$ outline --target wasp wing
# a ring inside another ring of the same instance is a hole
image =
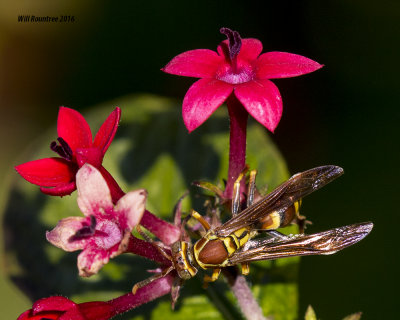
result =
[[[343,168],[336,166],[328,165],[311,169],[294,175],[271,192],[258,202],[250,207],[244,210],[214,230],[217,235],[222,237],[227,236],[233,232],[243,227],[255,225],[262,217],[276,210],[284,212],[295,202],[309,194],[319,189],[343,174]]]
[[[270,239],[261,239],[251,240],[240,250],[235,252],[229,259],[228,266],[231,266],[246,262],[265,260],[271,260],[288,257],[312,255],[329,255],[341,250],[358,242],[369,234],[373,227],[373,223],[369,222],[365,222],[332,229],[327,231],[309,235],[302,234],[293,236],[283,241],[274,241]]]

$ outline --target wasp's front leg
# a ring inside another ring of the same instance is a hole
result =
[[[132,289],[132,294],[136,294],[137,290],[156,280],[165,276],[171,272],[174,268],[175,267],[171,266],[156,274],[147,279],[146,279],[135,284]]]
[[[193,217],[194,218],[202,225],[205,230],[205,231],[209,231],[211,228],[210,224],[196,211],[192,209],[189,216],[187,218]]]
[[[142,230],[140,225],[137,225],[136,227],[136,231],[148,242],[154,246],[159,252],[162,256],[163,256],[168,260],[172,262],[172,257],[165,251],[163,247],[160,246],[157,242],[152,239]]]
[[[207,275],[204,276],[203,281],[203,288],[207,289],[206,288],[208,287],[208,283],[216,281],[218,279],[221,272],[221,268],[214,268],[211,276]]]

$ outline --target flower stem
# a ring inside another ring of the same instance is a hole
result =
[[[171,262],[167,259],[149,242],[136,238],[131,235],[129,241],[126,251],[135,254],[165,265],[167,264],[171,265]]]
[[[139,288],[135,294],[129,293],[109,301],[107,302],[113,307],[113,316],[126,312],[136,307],[151,301],[164,295],[169,293],[173,284],[173,280],[176,275],[172,273],[167,275],[166,276],[156,280],[141,288]]]
[[[160,239],[165,245],[170,245],[179,240],[181,232],[179,228],[157,217],[146,209],[142,218],[140,224]]]
[[[246,137],[248,113],[237,98],[233,94],[228,98],[227,103],[230,120],[230,138],[229,161],[227,184],[224,193],[224,197],[228,199],[232,198],[233,187],[236,179],[245,167],[246,155]],[[245,184],[244,179],[241,184],[241,191],[243,191]]]
[[[237,274],[237,269],[233,272],[234,269],[230,268],[224,270],[224,274],[236,298],[241,311],[246,319],[257,320],[272,320],[269,318],[264,317],[263,313],[261,308],[257,302],[246,281],[245,277]]]
[[[109,187],[113,203],[116,204],[121,197],[125,195],[125,194],[111,174],[102,166],[98,168],[100,172],[106,181],[108,186]]]
[[[265,320],[270,319],[263,316],[261,307],[259,306],[248,285],[244,276],[238,276],[235,281],[231,287],[234,294],[238,302],[240,308],[244,315],[246,319],[259,320]]]

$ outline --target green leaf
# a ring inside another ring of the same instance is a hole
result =
[[[196,197],[200,190],[196,187],[191,186],[191,182],[201,180],[222,186],[228,167],[229,122],[225,106],[216,112],[196,131],[189,135],[182,122],[180,102],[156,96],[143,95],[126,97],[95,107],[86,117],[94,133],[117,104],[122,110],[122,119],[115,138],[106,155],[104,164],[125,191],[137,188],[146,188],[149,193],[147,208],[160,217],[172,221],[172,211],[176,202],[188,188],[192,194],[183,201],[183,210],[188,212],[191,207],[204,214],[204,197]],[[53,228],[59,219],[81,215],[76,202],[76,194],[63,198],[46,196],[40,193],[38,187],[29,184],[16,174],[5,210],[5,227],[7,231],[8,243],[6,250],[7,273],[32,300],[60,293],[78,302],[111,299],[130,291],[134,284],[150,276],[146,270],[155,268],[156,264],[131,255],[122,255],[113,260],[96,275],[88,279],[79,278],[76,266],[77,253],[67,253],[50,245],[45,239],[45,231]],[[127,313],[121,319],[242,319],[232,293],[222,278],[205,290],[201,287],[203,275],[200,271],[198,276],[186,282],[175,310],[171,310],[168,296],[140,307]],[[297,318],[297,289],[298,258],[253,263],[248,278],[255,296],[266,315],[273,315],[275,320]],[[288,178],[288,173],[284,160],[262,126],[255,122],[250,121],[248,130],[247,159],[250,169],[258,169],[257,184],[259,188],[268,185],[269,190]],[[47,145],[57,136],[54,128],[32,146],[21,162],[53,156]],[[291,228],[288,233],[297,231]]]
[[[311,305],[309,305],[306,311],[305,318],[305,320],[317,320],[317,318],[314,310]]]
[[[342,319],[345,320],[357,320],[361,319],[362,313],[363,312],[358,312],[347,316],[344,318]]]

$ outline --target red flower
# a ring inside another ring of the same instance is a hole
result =
[[[111,305],[105,302],[92,302],[77,304],[67,298],[60,296],[52,296],[54,297],[44,298],[37,301],[33,304],[32,309],[26,311],[19,316],[17,320],[40,320],[44,319],[55,320],[105,320],[109,319],[113,316]]]
[[[32,183],[40,186],[40,189],[44,194],[62,196],[71,194],[76,188],[75,176],[79,168],[88,163],[99,169],[102,174],[106,179],[108,184],[115,184],[110,174],[106,171],[102,165],[104,155],[112,141],[115,135],[121,115],[121,111],[118,107],[110,114],[97,133],[93,142],[92,133],[88,124],[82,115],[78,112],[72,109],[64,107],[60,107],[57,124],[58,142],[53,141],[50,146],[51,150],[57,153],[60,157],[52,157],[28,162],[14,167],[23,178]],[[111,191],[115,191],[114,187]]]
[[[216,52],[206,49],[200,49],[187,51],[173,58],[162,70],[167,73],[183,76],[202,78],[191,86],[184,98],[182,112],[185,125],[190,132],[199,126],[233,93],[249,113],[258,121],[269,130],[273,132],[280,120],[282,112],[282,100],[278,89],[269,79],[293,77],[312,72],[322,67],[319,63],[299,55],[282,52],[269,52],[259,55],[262,51],[262,43],[256,39],[241,39],[238,33],[227,28],[222,28],[220,32],[226,34],[228,38],[219,45]]]

